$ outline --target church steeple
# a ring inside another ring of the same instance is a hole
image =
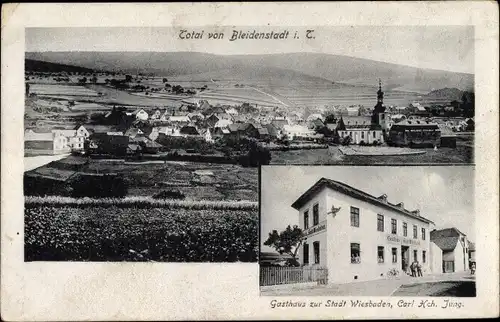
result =
[[[383,104],[383,96],[384,94],[381,87],[381,79],[379,79],[379,88],[377,94],[377,101],[382,104]]]

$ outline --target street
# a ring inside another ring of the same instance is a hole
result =
[[[289,290],[269,291],[261,292],[261,296],[475,296],[475,276],[467,272],[456,273],[436,274],[420,277],[403,276],[395,279],[382,279],[378,280],[320,286],[312,288],[296,290]]]

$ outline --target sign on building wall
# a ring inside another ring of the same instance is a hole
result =
[[[413,239],[409,238],[402,238],[398,236],[392,235],[387,235],[387,241],[393,243],[401,244],[406,245],[411,245],[420,246],[420,241],[418,240]]]
[[[326,230],[326,221],[323,221],[317,225],[305,230],[304,231],[303,233],[305,237],[315,234],[324,230]]]

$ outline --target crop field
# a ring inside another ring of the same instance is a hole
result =
[[[179,262],[256,262],[258,254],[258,209],[256,204],[233,209],[220,208],[202,203],[195,207],[186,207],[180,203],[159,207],[154,204],[143,203],[140,207],[133,203],[113,201],[100,205],[100,201],[89,200],[80,204],[63,201],[59,203],[52,200],[42,202],[33,198],[26,198],[25,207],[25,261],[146,261]]]
[[[83,171],[106,173],[115,173],[122,174],[129,187],[128,194],[138,196],[151,196],[163,190],[180,190],[188,199],[195,200],[243,200],[258,201],[258,196],[257,188],[258,184],[258,170],[254,168],[245,168],[237,165],[188,162],[180,162],[148,163],[136,162],[131,163],[118,160],[91,160]],[[210,171],[214,175],[200,176],[194,172],[198,170]]]
[[[46,84],[30,84],[30,92],[34,93],[38,95],[52,95],[75,96],[93,96],[98,97],[98,92],[94,91],[83,86],[74,85]]]

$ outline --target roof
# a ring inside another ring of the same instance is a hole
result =
[[[190,121],[188,116],[170,116],[169,119],[170,121],[175,122],[188,122]]]
[[[430,236],[431,240],[434,238],[454,237],[466,236],[465,235],[465,234],[461,232],[461,231],[454,227],[450,228],[449,228],[438,230],[434,230],[430,232]]]
[[[185,126],[181,128],[179,132],[182,134],[195,135],[199,135],[199,133],[195,126]]]
[[[388,202],[353,187],[341,182],[332,180],[331,179],[321,178],[310,188],[297,199],[292,205],[292,207],[298,210],[310,199],[318,192],[324,188],[329,188],[357,199],[394,211],[406,216],[428,223],[433,223],[432,221],[404,208]]]
[[[437,245],[441,250],[446,251],[451,251],[455,249],[458,241],[460,237],[441,237],[443,238],[432,239],[431,237],[431,241]]]
[[[275,119],[271,121],[271,124],[275,127],[279,129],[282,129],[285,125],[289,125],[288,121],[284,120],[281,120]]]
[[[52,132],[43,133],[39,133],[32,131],[29,130],[25,132],[24,141],[53,141],[53,138],[54,136]]]

